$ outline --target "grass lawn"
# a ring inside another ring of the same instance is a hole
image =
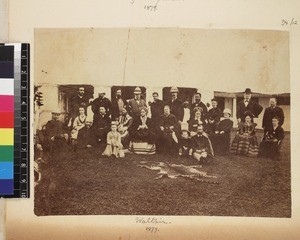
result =
[[[66,153],[56,154],[49,163],[42,166],[42,180],[35,188],[35,214],[39,216],[48,215],[139,215],[193,215],[216,216],[250,216],[273,217],[291,217],[290,136],[287,133],[281,149],[281,161],[262,158],[250,158],[234,155],[218,157],[209,164],[204,164],[202,170],[211,175],[217,176],[220,184],[214,184],[182,178],[172,179],[167,178],[155,179],[158,175],[156,171],[152,171],[138,166],[141,161],[156,162],[165,162],[192,165],[198,164],[196,160],[160,155],[147,156],[131,154],[127,154],[124,159],[105,158],[99,153],[89,151],[73,153]]]

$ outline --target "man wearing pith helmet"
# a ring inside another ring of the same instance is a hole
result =
[[[179,98],[178,100],[178,95],[179,91],[177,87],[173,86],[170,90],[171,96],[171,100],[169,100],[167,104],[170,106],[171,114],[175,115],[175,116],[179,122],[182,122],[183,120],[184,112],[183,103]]]
[[[147,107],[145,100],[141,98],[141,96],[142,92],[140,87],[136,87],[134,90],[134,97],[135,98],[128,100],[128,106],[129,114],[134,118],[139,116],[141,108],[146,107]]]

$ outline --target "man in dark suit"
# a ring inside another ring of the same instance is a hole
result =
[[[99,111],[100,107],[104,107],[105,109],[106,115],[109,116],[111,115],[111,101],[107,98],[105,97],[105,93],[106,92],[102,91],[98,93],[98,98],[97,98],[93,101],[91,105],[92,105],[92,110],[94,114],[94,117],[100,113]]]
[[[85,111],[85,114],[87,114],[87,108],[89,104],[89,100],[87,96],[85,95],[85,91],[84,87],[79,87],[78,92],[78,94],[72,98],[71,97],[70,106],[70,118],[72,118],[72,124],[74,120],[79,114],[79,107],[84,107]]]
[[[119,118],[120,115],[122,115],[122,110],[125,106],[126,105],[126,101],[122,98],[122,93],[121,89],[118,89],[116,92],[116,96],[113,100],[112,98],[112,119],[113,121]]]
[[[266,130],[272,128],[272,121],[273,117],[277,116],[279,119],[279,126],[282,126],[284,122],[284,113],[282,109],[283,108],[278,107],[276,98],[270,98],[269,104],[270,102],[270,107],[266,108],[264,114],[263,118],[262,127],[264,128],[264,132],[268,131]]]
[[[160,118],[161,116],[164,112],[164,102],[162,100],[158,99],[159,96],[157,92],[153,92],[152,97],[153,95],[153,102],[150,102],[148,103],[151,109],[151,119],[152,119],[154,124],[157,126],[159,125]]]
[[[140,116],[140,111],[143,107],[147,107],[146,103],[144,99],[142,99],[141,94],[142,94],[141,89],[140,87],[136,87],[134,90],[134,98],[132,99],[127,100],[128,106],[128,112],[131,117],[135,118]]]
[[[244,115],[246,111],[250,111],[254,116],[254,117],[258,117],[258,115],[262,112],[263,108],[263,107],[251,99],[251,97],[252,93],[250,88],[246,88],[245,92],[244,93],[244,99],[238,103],[237,108],[237,113],[236,115],[238,123],[242,122],[246,122],[245,121]]]
[[[207,117],[207,108],[205,104],[201,101],[201,94],[202,93],[198,92],[197,93],[195,96],[195,104],[194,102],[191,106],[191,119],[194,119],[195,115],[194,116],[194,111],[195,107],[201,107],[202,109],[202,117],[204,121]]]
[[[168,104],[170,107],[171,114],[173,114],[179,122],[180,123],[182,122],[184,114],[183,102],[179,99],[178,98],[178,92],[179,92],[177,87],[171,87],[170,94],[171,92],[172,98],[169,102],[168,100]]]

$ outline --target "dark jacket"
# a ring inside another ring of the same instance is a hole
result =
[[[222,116],[223,115],[221,110],[218,108],[213,108],[209,110],[207,114],[207,120],[209,119],[213,119],[215,123],[217,123],[221,120],[220,119]]]
[[[85,110],[85,114],[87,114],[86,110],[89,105],[89,100],[85,95],[81,98],[80,99],[79,95],[77,95],[72,98],[71,97],[70,104],[70,117],[74,120],[77,115],[78,117],[79,111],[79,107],[83,107]]]
[[[246,111],[250,111],[255,117],[259,117],[257,116],[262,112],[263,108],[262,106],[258,104],[254,101],[251,99],[250,99],[248,104],[246,108],[244,101],[245,100],[240,101],[237,106],[237,112],[236,117],[241,119],[243,123],[245,120],[245,119],[244,115]]]
[[[127,102],[122,98],[119,99],[115,98],[112,100],[111,115],[112,119],[114,120],[118,118],[120,116],[122,109],[119,109],[118,101],[121,100],[119,101],[123,101],[123,104],[126,109]]]
[[[197,151],[202,150],[204,149],[205,151],[211,154],[212,154],[210,149],[210,143],[208,137],[201,135],[201,136],[197,134],[191,138],[191,146],[193,149],[193,151]]]
[[[144,99],[140,99],[138,103],[137,100],[133,98],[128,101],[128,113],[134,118],[139,116],[140,115],[140,111],[142,107],[147,107],[146,103]]]
[[[159,121],[161,116],[164,112],[164,102],[162,100],[158,100],[156,101],[151,103],[150,107],[151,109],[151,119],[152,119],[154,124],[157,125],[159,124]]]
[[[100,107],[104,107],[106,110],[106,115],[109,116],[110,116],[111,112],[111,107],[112,109],[111,102],[108,98],[103,97],[102,99],[98,97],[99,98],[97,98],[93,101],[91,105],[92,105],[92,110],[94,114],[98,114],[99,113],[99,109]]]
[[[282,126],[284,122],[284,113],[281,107],[276,106],[273,108],[269,107],[265,109],[265,111],[264,113],[262,127],[266,129],[271,129],[272,127],[272,119],[274,116],[278,116],[280,120],[279,121],[279,126]]]
[[[160,118],[159,125],[160,128],[161,126],[165,128],[165,130],[170,128],[171,126],[176,127],[178,123],[178,121],[176,117],[174,116],[176,115],[170,114],[167,116],[164,114],[162,114]]]
[[[205,120],[207,117],[207,108],[205,104],[202,101],[198,103],[196,102],[191,105],[191,119],[193,119],[195,115],[194,112],[194,108],[197,107],[201,107],[203,111],[202,112],[202,118]]]
[[[176,117],[178,121],[182,121],[183,119],[184,114],[183,103],[180,99],[179,100],[178,98],[173,101],[172,100],[168,101],[168,105],[170,106],[170,110],[171,114],[172,114]]]
[[[279,140],[283,140],[284,138],[284,131],[282,127],[280,126],[279,126],[274,130],[273,126],[267,130],[265,135],[264,137],[265,141],[267,139],[271,140],[269,139],[277,139],[279,142]]]

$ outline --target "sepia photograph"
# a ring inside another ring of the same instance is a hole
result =
[[[34,29],[34,212],[36,216],[75,215],[140,215],[185,216],[226,216],[287,218],[291,217],[290,74],[289,32],[273,30],[208,30],[181,28],[92,28],[44,29]]]

